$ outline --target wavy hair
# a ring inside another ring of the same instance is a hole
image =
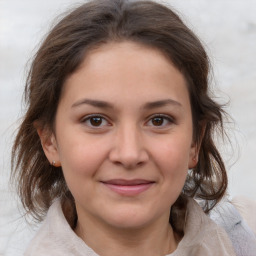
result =
[[[209,83],[210,63],[206,52],[202,44],[195,34],[188,28],[174,11],[167,7],[152,1],[104,0],[94,0],[86,3],[71,11],[52,28],[35,55],[27,78],[24,97],[27,108],[25,115],[17,133],[12,152],[12,179],[17,182],[18,191],[25,210],[39,220],[43,218],[54,199],[60,197],[70,211],[72,216],[75,212],[73,196],[68,189],[61,168],[51,166],[44,154],[36,128],[46,128],[54,132],[54,121],[64,82],[79,66],[90,50],[108,42],[131,41],[157,49],[167,56],[176,67],[184,76],[186,80],[190,97],[192,111],[194,140],[200,149],[198,164],[194,169],[190,170],[183,190],[171,210],[170,221],[178,233],[182,231],[182,225],[177,224],[185,209],[187,196],[205,200],[204,209],[207,213],[223,196],[227,187],[227,176],[224,164],[213,138],[217,130],[223,135],[223,117],[225,113],[221,105],[216,102],[210,94]]]

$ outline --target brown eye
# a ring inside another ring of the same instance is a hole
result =
[[[91,117],[89,120],[89,121],[92,127],[93,126],[100,126],[101,125],[103,120],[102,121],[102,117]]]
[[[152,119],[152,124],[155,126],[159,126],[163,125],[164,121],[164,118],[162,117],[155,117],[153,118]]]
[[[147,123],[148,126],[155,127],[164,128],[169,126],[174,123],[175,123],[173,118],[171,116],[167,115],[159,114],[160,115],[156,115],[152,117],[151,117]]]
[[[99,115],[89,115],[84,118],[83,118],[81,122],[87,126],[87,127],[94,128],[103,128],[107,126],[110,126],[110,123],[106,120],[107,119]]]

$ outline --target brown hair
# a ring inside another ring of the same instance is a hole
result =
[[[17,181],[19,194],[26,210],[40,220],[44,215],[55,198],[59,197],[64,201],[72,203],[73,198],[67,187],[60,167],[54,167],[50,165],[43,151],[35,126],[48,129],[54,132],[54,125],[55,115],[65,79],[77,69],[88,52],[93,48],[112,41],[131,41],[155,48],[164,53],[180,71],[186,79],[191,100],[194,131],[194,139],[200,149],[198,165],[190,171],[182,193],[172,208],[170,220],[175,226],[176,218],[180,218],[177,209],[184,209],[186,202],[186,197],[194,197],[205,200],[204,210],[208,212],[223,196],[227,187],[227,176],[224,164],[213,140],[214,133],[218,129],[223,132],[223,111],[221,106],[214,101],[210,96],[208,81],[209,71],[209,60],[204,48],[199,40],[174,12],[165,6],[149,1],[107,0],[95,0],[84,4],[65,16],[50,32],[35,55],[27,80],[25,90],[25,100],[27,104],[27,111],[18,132],[12,151],[12,162],[13,178]],[[182,229],[177,226],[177,230]]]

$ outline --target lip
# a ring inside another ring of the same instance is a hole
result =
[[[110,190],[123,196],[135,196],[140,194],[147,190],[155,184],[155,182],[147,180],[141,179],[128,180],[122,179],[110,179],[112,180],[102,181],[102,184],[106,186]]]

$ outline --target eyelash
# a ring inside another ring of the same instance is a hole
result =
[[[88,115],[84,117],[81,121],[81,122],[86,124],[89,127],[95,129],[99,129],[103,127],[110,126],[111,126],[111,124],[108,120],[107,118],[100,114],[91,114],[93,115]],[[174,118],[168,115],[162,114],[156,114],[152,116],[150,116],[150,117],[146,123],[147,126],[159,128],[163,128],[175,123],[175,122]],[[160,118],[161,120],[164,124],[164,126],[161,122],[160,125],[156,125],[152,124],[154,118]],[[98,118],[100,123],[98,124],[100,125],[93,125],[92,122],[93,118]],[[106,124],[103,124],[102,126],[102,122],[106,122]],[[163,122],[167,122],[167,124],[165,123]],[[152,122],[151,123],[151,124],[148,123]],[[91,123],[86,123],[89,122]]]
[[[151,116],[149,120],[146,123],[152,122],[154,118],[159,118],[163,119],[163,122],[167,121],[167,124],[162,125],[162,124],[158,126],[159,125],[148,125],[151,126],[159,128],[163,128],[170,125],[175,123],[175,122],[174,118],[168,115],[162,114],[156,114],[152,116]]]
[[[84,117],[81,121],[82,123],[86,123],[87,121],[91,123],[89,124],[85,124],[88,126],[95,129],[99,129],[103,127],[102,126],[101,123],[105,121],[106,122],[108,123],[103,126],[111,126],[110,122],[107,119],[107,118],[99,114],[94,114],[92,115],[88,115]],[[102,122],[98,125],[100,126],[94,125],[93,126],[91,122],[93,118],[99,118],[101,121]]]

